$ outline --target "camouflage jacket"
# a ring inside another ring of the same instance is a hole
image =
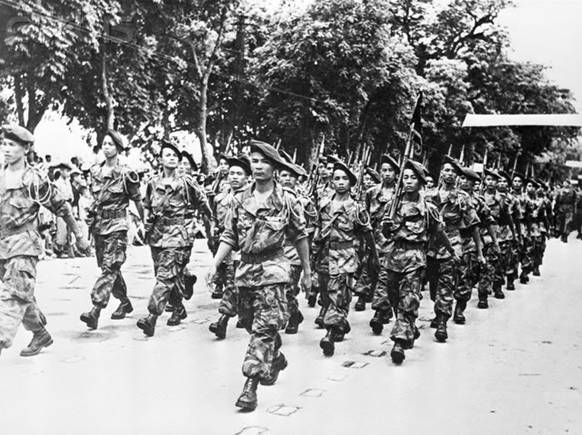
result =
[[[217,194],[214,199],[213,203],[215,226],[218,238],[224,230],[224,226],[225,220],[233,198],[234,194],[231,189],[225,189],[225,190]]]
[[[479,231],[481,239],[484,245],[492,244],[492,238],[489,232],[489,226],[492,226],[494,231],[496,231],[496,221],[491,210],[487,205],[483,196],[473,193],[470,197],[480,222],[479,223]],[[461,235],[463,240],[463,253],[475,253],[477,248],[475,242],[471,233],[467,231],[461,231]]]
[[[546,204],[544,198],[532,198],[526,195],[525,196],[525,200],[528,204],[528,208],[530,212],[530,218],[527,224],[527,226],[529,233],[532,237],[539,237],[543,234],[547,232],[546,225]]]
[[[417,200],[409,201],[403,198],[396,211],[390,237],[393,242],[393,246],[384,260],[386,269],[401,273],[405,273],[426,267],[426,260],[429,241],[434,239],[438,229],[442,223],[437,207],[428,201],[423,195],[419,195]],[[389,218],[386,214],[385,219]]]
[[[371,232],[372,230],[367,212],[352,197],[342,202],[335,202],[333,195],[320,203],[317,229],[314,238],[314,242],[317,246],[318,254],[315,268],[319,272],[326,273],[332,276],[348,273],[355,273],[358,266],[357,244],[356,239],[365,232]]]
[[[130,200],[141,201],[139,176],[125,165],[119,164],[110,169],[102,163],[91,167],[90,189],[93,196],[93,203],[91,209],[92,222],[90,223],[92,232],[98,235],[106,235],[118,231],[128,231],[128,226],[127,210]]]
[[[303,208],[298,198],[292,191],[285,189],[279,184],[275,182],[274,189],[265,202],[259,202],[254,195],[255,183],[235,195],[225,221],[225,228],[220,241],[229,245],[235,250],[240,250],[241,259],[235,275],[236,285],[240,287],[257,287],[271,284],[288,283],[290,274],[290,264],[284,254],[284,247],[286,240],[295,243],[300,240],[307,237],[306,225]]]
[[[475,226],[479,225],[480,221],[473,204],[468,194],[460,189],[456,188],[449,191],[441,188],[431,191],[431,194],[425,194],[426,199],[437,207],[444,226],[444,230],[456,254],[460,257],[463,252],[463,239],[462,234],[470,233]],[[428,255],[434,256],[438,259],[444,259],[451,258],[445,247],[437,243],[432,237],[429,243]]]
[[[197,183],[190,177],[186,175],[175,175],[171,180],[164,180],[164,176],[160,174],[151,179],[147,186],[144,201],[144,207],[149,211],[147,234],[147,240],[150,246],[163,248],[192,246],[193,241],[190,229],[193,224],[194,215],[191,211],[197,209],[206,219],[211,219],[212,215],[207,198]]]
[[[575,210],[577,202],[577,195],[574,189],[560,189],[557,194],[555,202],[555,206],[557,211],[563,213],[571,213]]]
[[[0,260],[5,260],[17,256],[28,256],[37,257],[42,254],[42,241],[37,229],[38,223],[38,216],[40,205],[44,206],[57,216],[67,219],[72,216],[71,208],[67,201],[61,197],[58,191],[44,174],[26,165],[18,186],[7,186],[6,181],[6,169],[0,170]]]
[[[306,230],[309,237],[312,237],[317,223],[317,212],[313,203],[307,196],[298,193],[297,196],[303,208],[306,225]],[[287,239],[284,247],[285,255],[289,260],[291,265],[302,265],[294,243]]]
[[[513,215],[512,208],[514,205],[509,195],[498,192],[492,193],[485,192],[484,195],[485,202],[487,206],[491,210],[491,214],[496,223],[497,237],[498,242],[501,243],[513,240],[513,234],[511,230],[511,224]]]
[[[387,205],[393,198],[395,191],[393,186],[386,189],[383,189],[381,184],[374,187],[367,192],[366,199],[366,208],[370,217],[370,223],[374,231],[374,237],[379,255],[383,255],[390,250],[392,245],[390,241],[386,239],[382,232],[382,221],[387,209]]]

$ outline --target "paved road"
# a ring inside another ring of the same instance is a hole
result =
[[[226,340],[217,342],[207,330],[218,305],[200,284],[188,307],[189,316],[184,324],[169,329],[161,318],[155,337],[146,339],[134,324],[144,312],[153,283],[151,262],[147,248],[132,248],[124,270],[135,312],[125,320],[113,321],[108,318],[115,305],[103,312],[99,330],[88,332],[77,316],[90,306],[89,291],[98,273],[93,259],[55,260],[40,263],[37,297],[46,314],[56,343],[35,358],[20,358],[17,352],[29,342],[29,333],[21,329],[13,347],[0,356],[0,425],[2,434],[148,434],[152,433],[175,434],[352,434],[361,433],[418,434],[537,434],[582,433],[582,242],[571,239],[567,245],[551,240],[541,277],[509,294],[504,301],[492,300],[490,310],[477,310],[475,297],[470,303],[467,326],[450,326],[448,344],[437,344],[428,325],[432,310],[426,297],[421,306],[420,323],[422,335],[402,366],[396,368],[382,352],[390,349],[387,335],[374,337],[367,326],[370,313],[351,313],[353,331],[331,359],[323,357],[317,344],[323,333],[312,325],[317,309],[303,308],[307,318],[298,336],[284,336],[284,351],[291,363],[274,387],[259,387],[259,408],[252,414],[239,413],[233,405],[243,385],[240,367],[248,338],[245,331],[232,328]],[[194,254],[192,268],[202,276],[210,259],[201,244]]]

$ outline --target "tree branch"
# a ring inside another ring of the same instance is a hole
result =
[[[222,40],[224,33],[226,18],[227,9],[224,6],[221,12],[221,16],[220,25],[216,42],[211,53],[209,57],[208,64],[204,76],[203,81],[207,84],[212,72],[213,67],[216,60],[216,55],[220,46],[221,46]]]

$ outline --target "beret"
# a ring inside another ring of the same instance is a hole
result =
[[[14,140],[22,145],[26,145],[34,143],[34,136],[30,131],[25,128],[15,124],[2,125],[2,130],[3,134],[6,139]]]
[[[510,174],[503,170],[499,170],[498,173],[501,179],[502,178],[508,180],[506,181],[511,181],[511,177]]]
[[[341,170],[347,174],[350,181],[350,183],[352,187],[356,185],[358,180],[355,174],[349,169],[347,165],[342,162],[338,160],[334,162],[334,171],[337,170]]]
[[[177,156],[178,158],[182,158],[182,153],[174,144],[167,140],[163,139],[159,142],[161,142],[160,155],[161,156],[163,152],[163,150],[167,148],[172,150]]]
[[[377,171],[370,167],[366,167],[365,170],[365,174],[367,174],[377,183],[381,182],[381,178]]]
[[[406,160],[406,162],[404,166],[404,169],[411,169],[415,174],[422,184],[426,184],[427,178],[429,174],[426,168],[420,163],[416,161],[412,160],[408,159],[410,160]]]
[[[229,157],[226,159],[230,167],[235,166],[237,166],[241,168],[245,171],[247,175],[250,175],[252,171],[251,172],[251,167],[250,160],[247,155],[242,154],[237,157]]]
[[[125,150],[126,148],[124,141],[120,134],[116,131],[111,129],[109,129],[106,134],[106,136],[109,136],[113,141],[116,146],[117,147],[122,150]]]
[[[381,164],[387,163],[391,165],[397,172],[399,172],[400,168],[398,163],[394,158],[387,154],[383,154],[381,157]]]
[[[190,153],[186,151],[182,151],[181,156],[184,160],[184,158],[188,160],[193,170],[196,171],[198,170],[198,166],[195,161],[191,153]]]
[[[460,171],[461,171],[461,175],[473,181],[481,181],[481,178],[479,174],[473,170],[467,167],[459,167]]]
[[[250,148],[252,152],[257,152],[261,154],[279,168],[290,168],[289,164],[284,160],[276,149],[271,145],[267,143],[255,140],[251,140]]]
[[[502,177],[499,173],[494,170],[486,168],[484,168],[484,175],[486,176],[490,176],[496,179],[498,179],[502,178]]]

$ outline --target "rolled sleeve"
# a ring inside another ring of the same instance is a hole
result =
[[[300,240],[308,237],[307,226],[304,209],[300,201],[296,198],[292,198],[290,202],[291,209],[290,211],[289,224],[287,234],[288,239],[293,243],[296,243]]]
[[[233,202],[229,208],[228,212],[227,212],[224,224],[224,230],[220,238],[220,242],[225,243],[229,245],[235,250],[239,250],[239,244],[237,228],[236,223],[237,225],[238,212],[236,203]]]

